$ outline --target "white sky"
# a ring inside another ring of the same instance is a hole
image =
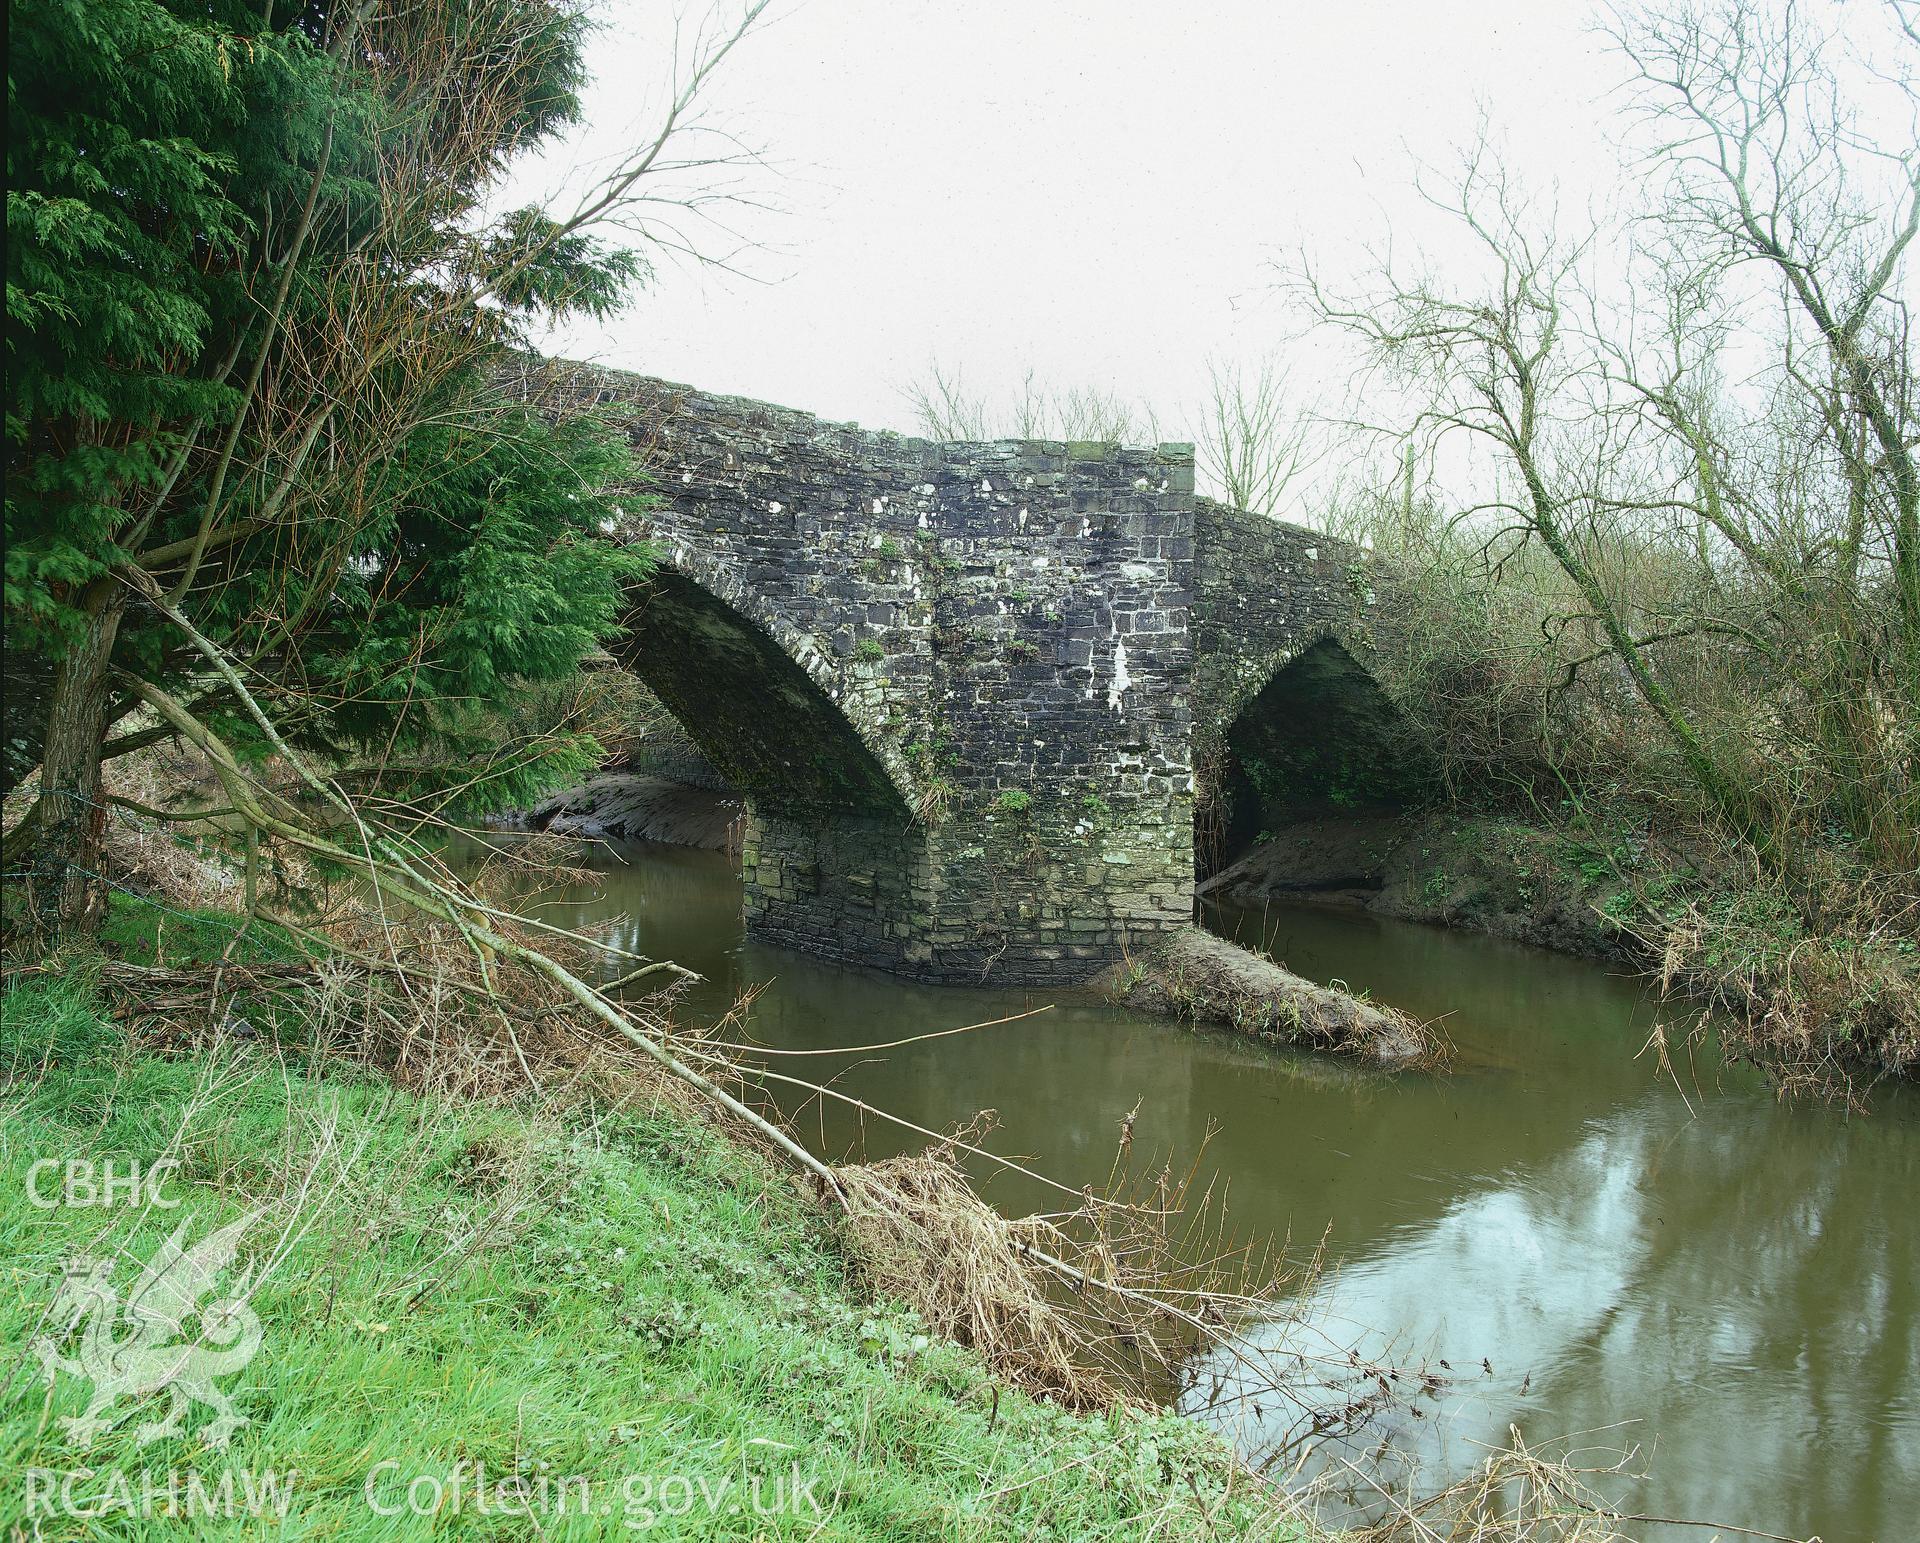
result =
[[[1434,227],[1410,186],[1419,159],[1443,164],[1485,111],[1521,173],[1581,205],[1617,180],[1602,96],[1618,76],[1581,0],[1106,0],[776,0],[775,21],[726,61],[711,100],[721,119],[766,149],[781,171],[762,181],[784,212],[740,212],[739,229],[774,248],[750,259],[763,284],[670,265],[622,317],[548,340],[572,355],[880,427],[914,428],[899,388],[936,356],[976,389],[1010,388],[1029,367],[1049,386],[1098,386],[1154,406],[1165,438],[1188,438],[1209,355],[1253,360],[1296,330],[1272,288],[1272,259],[1303,245],[1338,271],[1363,240],[1421,244]],[[668,74],[668,0],[613,0],[589,58],[597,76],[585,134],[517,179],[521,200],[634,139]]]

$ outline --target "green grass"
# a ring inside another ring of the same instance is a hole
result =
[[[121,892],[113,892],[96,937],[101,950],[117,957],[149,962],[162,958],[174,967],[214,963],[229,954],[239,963],[266,963],[292,960],[318,953],[319,947],[272,923],[257,920],[242,931],[242,917],[229,912],[206,908],[182,909],[165,906]]]
[[[999,1385],[968,1352],[927,1338],[903,1309],[863,1301],[832,1235],[783,1175],[685,1115],[638,1107],[456,1105],[411,1096],[350,1067],[303,1073],[262,1042],[170,1058],[137,1048],[104,1016],[83,972],[17,979],[0,1011],[0,1339],[20,1352],[0,1389],[0,1475],[92,1469],[73,1496],[115,1499],[143,1476],[297,1473],[284,1520],[41,1517],[35,1534],[23,1477],[0,1479],[0,1526],[47,1538],[270,1537],[288,1539],[723,1537],[887,1539],[1271,1536],[1239,1478],[1231,1494],[1222,1450],[1193,1424],[1161,1414],[1071,1415]],[[189,1243],[260,1207],[238,1262],[271,1260],[251,1296],[263,1339],[250,1364],[221,1381],[248,1422],[223,1454],[198,1439],[210,1411],[196,1405],[183,1433],[138,1446],[137,1426],[163,1412],[165,1397],[114,1407],[114,1427],[82,1452],[60,1422],[85,1407],[85,1381],[62,1373],[49,1388],[28,1346],[73,1255],[109,1257],[123,1298],[141,1263],[183,1222]],[[43,1157],[180,1161],[162,1190],[179,1208],[36,1208],[27,1200],[30,1165]],[[493,1486],[516,1475],[547,1488],[537,1525],[495,1496],[486,1515],[472,1507],[474,1464]],[[411,1479],[426,1503],[457,1468],[467,1475],[465,1509],[379,1515],[366,1500],[370,1472],[383,1507],[404,1504]],[[757,1475],[764,1501],[796,1472],[817,1498],[765,1516],[740,1503]]]

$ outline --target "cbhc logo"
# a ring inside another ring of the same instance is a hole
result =
[[[49,1210],[61,1207],[107,1207],[142,1204],[162,1211],[178,1208],[180,1200],[163,1196],[161,1186],[167,1174],[180,1166],[177,1159],[163,1158],[147,1165],[133,1159],[121,1165],[110,1159],[100,1162],[84,1157],[39,1159],[29,1167],[26,1186],[29,1203],[38,1209]]]

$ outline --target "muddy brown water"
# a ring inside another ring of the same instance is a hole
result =
[[[1920,1539],[1920,1103],[1911,1088],[1883,1092],[1870,1118],[1781,1105],[1759,1077],[1706,1056],[1668,1071],[1642,1049],[1659,1018],[1640,984],[1595,965],[1487,939],[1313,907],[1209,913],[1216,931],[1265,946],[1296,971],[1444,1021],[1458,1054],[1452,1075],[1382,1078],[1315,1055],[1276,1052],[1126,1013],[1078,994],[925,987],[756,945],[743,937],[738,874],[721,854],[639,845],[598,849],[596,881],[541,888],[541,915],[702,972],[680,1012],[710,1021],[752,990],[745,1034],[767,1048],[837,1053],[767,1059],[920,1124],[944,1129],[991,1108],[1000,1122],[992,1146],[1074,1186],[1106,1180],[1122,1118],[1138,1104],[1134,1149],[1186,1160],[1214,1129],[1205,1160],[1228,1180],[1234,1231],[1328,1240],[1328,1268],[1302,1310],[1307,1325],[1251,1333],[1255,1345],[1286,1335],[1443,1378],[1440,1389],[1397,1405],[1349,1442],[1324,1444],[1314,1464],[1387,1452],[1373,1470],[1389,1478],[1417,1464],[1422,1487],[1458,1476],[1517,1425],[1531,1445],[1566,1437],[1595,1466],[1633,1448],[1632,1474],[1601,1481],[1614,1503],[1647,1515],[1702,1519],[1825,1542]],[[1259,1459],[1290,1438],[1298,1413],[1219,1357],[1196,1365],[1185,1403]],[[880,1156],[924,1143],[910,1131],[790,1091],[777,1094],[813,1146],[828,1156]],[[1006,1210],[1054,1209],[1045,1190],[1013,1174],[982,1168],[983,1191]],[[1036,1017],[878,1053],[838,1051],[1036,1009]],[[1633,1524],[1635,1536],[1712,1538],[1701,1528]]]

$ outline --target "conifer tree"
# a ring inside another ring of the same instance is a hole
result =
[[[515,682],[563,676],[611,627],[644,557],[607,541],[608,487],[628,473],[624,437],[591,418],[554,419],[494,389],[497,375],[535,317],[611,310],[642,273],[638,258],[531,208],[486,219],[484,202],[510,160],[578,116],[585,18],[568,0],[84,0],[16,9],[10,55],[6,565],[7,783],[37,764],[38,802],[8,841],[8,873],[27,877],[38,926],[82,926],[96,909],[104,759],[164,735],[137,715],[136,681],[157,683],[246,748],[251,727],[150,600],[163,596],[243,664],[294,740],[336,753],[458,755]]]

